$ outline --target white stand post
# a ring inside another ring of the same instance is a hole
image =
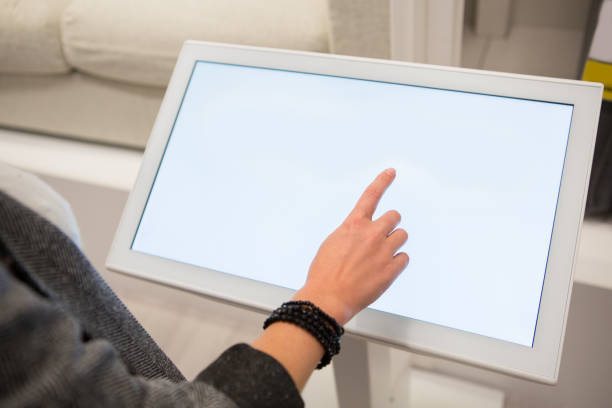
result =
[[[502,408],[504,404],[504,395],[502,391],[458,379],[412,367],[411,363],[413,359],[410,353],[393,353],[393,362],[391,349],[387,346],[373,343],[346,334],[342,339],[342,352],[332,360],[339,408],[396,408],[418,407],[445,408],[457,407],[490,408]]]
[[[333,365],[339,408],[370,408],[371,391],[370,386],[369,364],[367,353],[367,341],[345,335],[342,340],[341,353],[333,359]]]
[[[391,373],[390,351],[388,347],[369,344],[366,340],[346,335],[342,339],[342,352],[334,358],[333,363],[339,408],[367,408],[374,407],[378,408],[397,407],[407,407],[408,395],[408,386],[402,391],[400,401],[393,395]]]

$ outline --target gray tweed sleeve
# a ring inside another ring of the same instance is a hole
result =
[[[164,379],[148,379],[130,373],[112,345],[104,339],[87,339],[77,320],[59,306],[38,294],[18,279],[0,261],[0,407],[44,406],[49,407],[72,406],[101,407],[251,407],[303,407],[303,402],[289,375],[275,359],[244,344],[234,346],[225,352],[192,382],[175,383]]]

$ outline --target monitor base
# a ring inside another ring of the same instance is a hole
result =
[[[411,353],[391,349],[387,346],[372,343],[357,337],[346,335],[342,339],[342,352],[333,359],[333,365],[339,408],[359,408],[424,407],[441,408],[463,406],[478,408],[504,408],[504,393],[499,390],[433,372],[411,367]],[[398,359],[396,353],[401,353]]]

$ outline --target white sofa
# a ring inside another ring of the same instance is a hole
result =
[[[144,147],[181,45],[185,39],[204,40],[324,52],[331,52],[388,58],[389,54],[388,2],[376,0],[194,0],[6,0],[0,4],[0,127],[12,128],[139,148]]]

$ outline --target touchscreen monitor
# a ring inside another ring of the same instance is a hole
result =
[[[379,206],[375,218],[391,208],[399,211],[410,239],[403,249],[412,257],[408,268],[371,308],[528,346],[532,346],[572,114],[573,105],[308,73],[198,61],[194,68],[132,245],[133,250],[296,290],[304,283],[309,264],[322,241],[343,220],[370,179],[387,167],[395,167],[399,175]]]
[[[309,267],[321,243],[344,220],[369,182],[382,170],[393,166],[398,175],[379,203],[374,219],[391,209],[399,211],[409,239],[401,250],[410,254],[410,263],[385,294],[346,325],[347,334],[450,358],[549,383],[556,381],[560,359],[602,89],[600,84],[349,57],[189,41],[183,47],[150,138],[136,184],[130,195],[107,262],[111,269],[208,295],[241,306],[269,312],[304,284]]]

